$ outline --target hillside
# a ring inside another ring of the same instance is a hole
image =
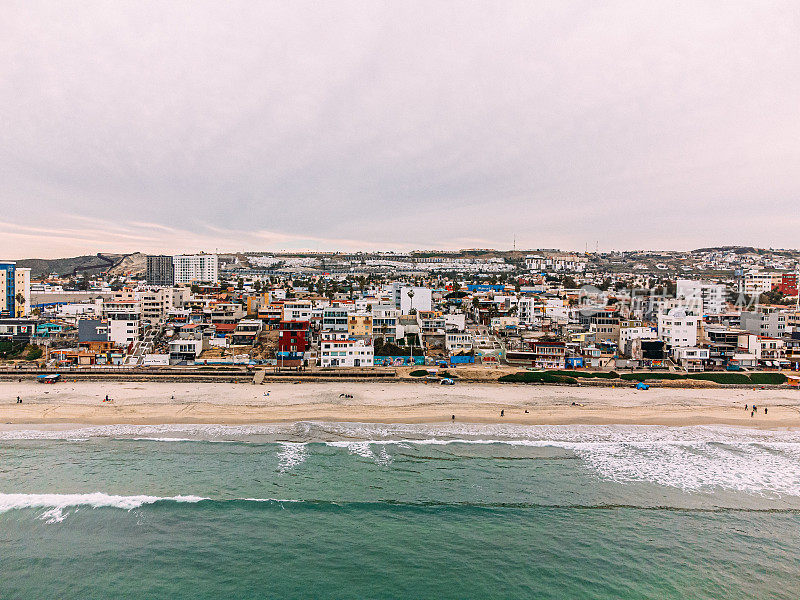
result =
[[[104,271],[108,271],[112,274],[144,274],[146,266],[146,255],[137,252],[130,254],[121,254],[99,253],[95,255],[88,255],[75,257],[51,259],[24,259],[16,261],[17,266],[31,268],[31,274],[34,279],[53,274],[60,276],[74,276],[83,272],[94,274]]]

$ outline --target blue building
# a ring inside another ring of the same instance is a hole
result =
[[[12,261],[0,261],[0,317],[12,317],[16,316],[16,291],[15,287],[16,279],[16,263]]]

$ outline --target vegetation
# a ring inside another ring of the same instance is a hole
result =
[[[410,376],[415,377],[424,377],[429,375],[430,373],[426,370],[422,369],[418,369],[410,372]]]
[[[561,375],[580,378],[592,378],[615,379],[619,379],[619,374],[613,371],[609,372],[574,371],[570,370],[556,371],[551,371],[547,372],[556,375]]]
[[[669,372],[661,373],[649,372],[651,373],[634,373],[622,374],[621,379],[631,381],[662,380],[700,380],[711,381],[721,384],[739,384],[752,385],[781,384],[787,381],[785,375],[778,373],[755,373],[748,375],[743,373],[727,372],[710,372],[686,374]]]
[[[749,376],[753,384],[764,385],[779,385],[787,382],[787,377],[782,373],[754,373]]]
[[[573,377],[559,375],[555,375],[551,372],[540,371],[536,372],[525,371],[502,376],[497,380],[500,382],[528,383],[547,383],[570,384],[577,384],[577,380]]]

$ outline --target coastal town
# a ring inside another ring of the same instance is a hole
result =
[[[687,378],[736,383],[794,383],[800,366],[800,312],[798,308],[798,272],[800,253],[791,250],[721,247],[684,252],[592,252],[467,250],[363,253],[263,253],[156,255],[103,255],[73,259],[0,262],[0,369],[41,373],[187,371],[219,374],[233,368],[260,372],[262,377],[280,374],[428,377],[451,383],[460,377],[573,384],[576,377],[623,378],[636,381]]]

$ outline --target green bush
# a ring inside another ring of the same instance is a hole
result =
[[[410,371],[410,376],[415,377],[423,377],[429,375],[429,372],[426,370],[415,370],[411,372]]]
[[[686,379],[685,374],[666,372],[661,373],[653,372],[636,372],[634,373],[626,373],[621,375],[620,378],[624,380],[631,381],[662,380],[671,380]]]
[[[725,372],[715,373],[698,373],[689,375],[687,379],[700,380],[707,380],[722,384],[749,384],[750,381],[747,375],[739,373],[731,373]]]
[[[613,371],[609,372],[575,371],[577,370],[551,370],[546,372],[556,375],[558,375],[579,378],[592,378],[615,379],[619,378],[619,374]]]
[[[38,359],[42,357],[43,351],[41,347],[36,346],[34,347],[30,347],[24,357],[25,360],[29,361],[33,361]]]
[[[568,376],[552,374],[553,372],[528,372],[521,372],[505,375],[499,378],[498,381],[503,382],[526,383],[552,383],[577,384],[577,379]]]
[[[775,385],[782,384],[787,382],[787,377],[782,373],[752,373],[749,378],[753,384],[764,385]]]

